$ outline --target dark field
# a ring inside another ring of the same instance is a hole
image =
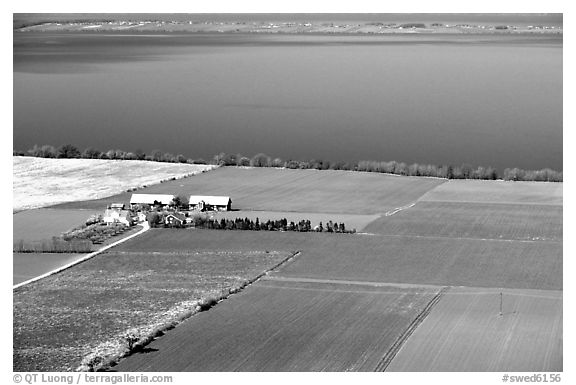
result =
[[[497,241],[439,238],[418,238],[406,236],[379,236],[357,235],[352,239],[339,238],[318,240],[318,244],[311,247],[302,246],[303,252],[301,258],[280,271],[281,276],[407,283],[461,286],[525,288],[544,289],[562,289],[562,243],[504,241]]]
[[[105,206],[89,210],[67,210],[37,209],[27,210],[13,214],[13,241],[16,242],[20,240],[29,241],[34,241],[49,240],[55,236],[59,236],[64,232],[73,228],[83,225],[90,216],[94,214],[103,214]]]
[[[414,237],[348,234],[235,231],[213,230],[170,230],[159,229],[150,231],[138,239],[131,240],[120,246],[118,250],[144,251],[152,249],[163,252],[175,252],[224,250],[244,252],[256,249],[302,251],[299,257],[282,268],[277,274],[281,276],[383,282],[462,286],[549,289],[562,289],[562,244],[555,242],[534,242]]]
[[[501,372],[505,371],[522,372],[562,372],[563,366],[562,291],[552,291],[484,289],[472,289],[467,288],[449,290],[402,348],[388,369],[389,371],[428,372]],[[504,294],[503,316],[499,316],[499,294],[502,290]]]
[[[13,285],[17,284],[36,277],[79,259],[85,256],[85,254],[55,253],[13,253]]]
[[[209,311],[195,316],[165,336],[149,345],[151,351],[146,354],[137,354],[123,361],[113,369],[121,371],[345,371],[373,371],[393,343],[433,296],[436,292],[431,289],[380,287],[338,284],[312,284],[263,280]]]
[[[420,201],[414,206],[390,216],[384,216],[369,224],[364,230],[365,232],[389,235],[442,237],[455,238],[498,239],[517,240],[562,241],[562,206],[525,204],[456,203]]]
[[[223,195],[232,197],[232,209],[329,213],[370,214],[381,213],[412,202],[431,189],[445,182],[443,179],[429,178],[403,177],[359,172],[324,170],[298,170],[267,168],[256,168],[248,169],[232,167],[224,167],[213,171],[181,180],[171,181],[141,189],[135,193],[165,193],[188,196],[193,195]],[[105,199],[81,202],[75,202],[54,206],[58,208],[93,209],[101,208],[112,202],[129,202],[132,193],[125,193]]]
[[[15,290],[13,295],[14,307],[13,341],[14,345],[13,364],[14,371],[71,371],[80,366],[83,357],[95,351],[116,354],[126,349],[120,336],[129,329],[136,328],[144,334],[175,319],[184,312],[194,310],[196,301],[203,297],[235,287],[269,269],[291,254],[285,253],[267,253],[261,247],[249,252],[197,252],[189,250],[177,253],[149,252],[112,252],[103,254],[58,274]]]

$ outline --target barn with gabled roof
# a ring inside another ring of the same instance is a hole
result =
[[[132,194],[130,201],[131,208],[137,205],[164,206],[170,205],[175,196],[171,194]]]
[[[191,210],[208,211],[230,211],[232,202],[230,197],[226,196],[208,196],[192,195],[189,199],[189,206]]]

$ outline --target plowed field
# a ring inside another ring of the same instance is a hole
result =
[[[415,206],[401,211],[391,216],[383,216],[368,225],[363,231],[387,235],[435,237],[490,239],[554,241],[562,241],[562,206],[544,205],[511,204],[467,203],[432,202],[420,201]]]
[[[437,238],[348,234],[209,230],[153,229],[142,236],[120,245],[119,250],[141,251],[154,250],[165,252],[185,252],[189,250],[209,251],[214,250],[246,251],[254,249],[256,244],[259,249],[301,251],[301,255],[278,272],[281,276],[329,279],[459,286],[562,289],[562,244],[557,242],[538,242]]]
[[[482,180],[449,180],[448,182],[438,187],[421,197],[422,201],[468,202],[491,203],[506,203],[561,205],[563,201],[563,183],[541,182],[486,181]]]
[[[563,336],[562,317],[562,292],[556,291],[477,289],[451,289],[434,308],[428,316],[407,341],[389,367],[387,371],[430,371],[559,372],[563,370],[562,357]],[[503,313],[499,316],[500,292],[503,291]]]
[[[438,290],[417,288],[407,289],[356,285],[288,282],[279,282],[263,280],[207,312],[193,317],[163,337],[151,343],[147,354],[136,354],[122,361],[114,370],[127,371],[373,371],[393,344]]]

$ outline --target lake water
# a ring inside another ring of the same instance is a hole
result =
[[[408,163],[461,164],[538,169],[548,167],[562,171],[562,36],[419,35],[385,36],[279,36],[273,35],[173,34],[141,35],[90,33],[14,33],[14,149],[27,149],[36,144],[74,144],[80,148],[119,149],[128,151],[156,149],[193,158],[209,159],[218,152],[239,153],[250,156],[262,152],[285,159],[374,160],[396,160]]]

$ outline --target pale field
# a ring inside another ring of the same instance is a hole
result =
[[[563,370],[563,360],[562,291],[458,288],[452,288],[442,298],[425,320],[408,339],[386,370],[391,371],[439,371],[540,372],[558,372]],[[500,292],[503,292],[503,311],[500,317]]]
[[[436,187],[420,197],[419,201],[463,202],[496,203],[503,203],[512,204],[516,203],[525,204],[563,205],[563,183],[553,182],[526,182],[471,180],[449,180],[448,182]]]
[[[131,188],[157,183],[163,180],[186,175],[195,174],[211,169],[215,166],[184,164],[164,163],[133,160],[68,159],[53,159],[13,156],[13,211],[44,207],[64,202],[96,199],[120,193]]]

